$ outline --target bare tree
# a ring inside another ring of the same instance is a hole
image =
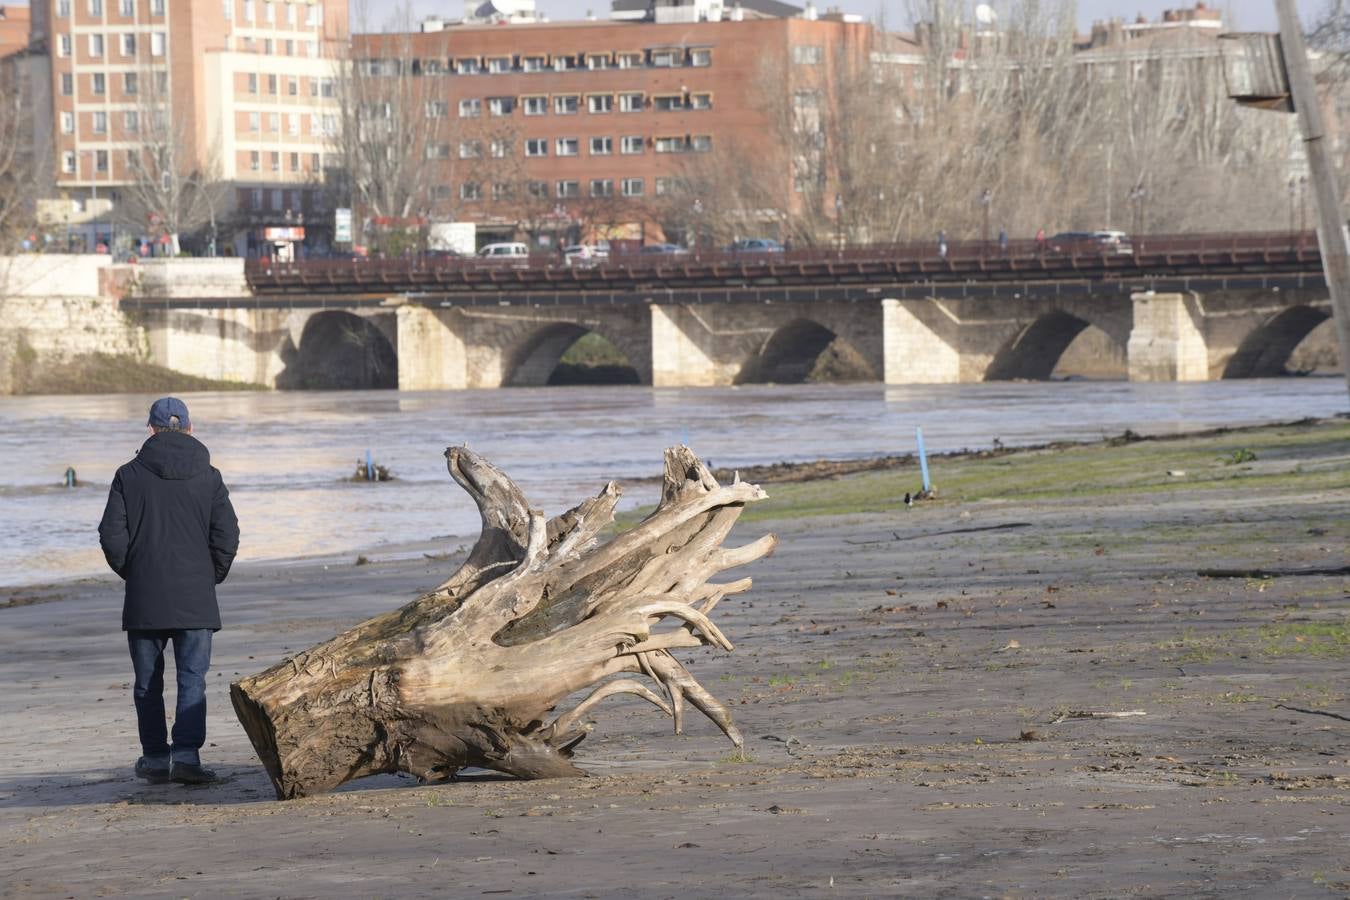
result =
[[[164,237],[170,256],[180,253],[182,236],[209,227],[209,246],[214,253],[218,210],[222,209],[227,199],[227,189],[221,180],[219,158],[214,148],[198,153],[188,119],[176,112],[169,90],[166,68],[148,66],[125,75],[139,99],[134,108],[124,111],[126,130],[137,135],[139,146],[127,153],[128,182],[122,189],[122,198],[116,207],[119,218],[129,225]]]
[[[0,63],[0,253],[10,253],[19,245],[33,223],[35,175],[30,132],[31,125],[25,106],[23,76],[17,65],[10,61]]]

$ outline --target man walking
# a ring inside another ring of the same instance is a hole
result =
[[[168,396],[152,403],[148,423],[151,433],[134,459],[117,469],[99,529],[100,541],[108,565],[126,582],[122,626],[126,632],[135,675],[133,694],[143,755],[136,763],[135,774],[152,783],[204,784],[217,780],[214,772],[201,766],[199,752],[206,739],[205,675],[209,666],[213,632],[221,627],[215,587],[225,580],[237,551],[239,536],[237,520],[219,471],[211,465],[208,449],[193,436],[188,410],[181,400]],[[177,705],[170,746],[163,699],[164,649],[172,641],[177,683]]]

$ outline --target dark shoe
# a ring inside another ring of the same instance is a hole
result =
[[[171,771],[169,766],[157,763],[149,758],[142,755],[135,764],[135,775],[151,784],[164,784],[169,782]]]
[[[173,782],[183,784],[211,784],[220,780],[214,771],[195,764],[174,762],[171,766],[169,777]]]

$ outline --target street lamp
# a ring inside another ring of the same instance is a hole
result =
[[[836,232],[836,242],[838,249],[841,254],[844,248],[844,237],[842,216],[843,208],[843,203],[841,194],[836,191],[834,203]]]
[[[990,236],[990,210],[992,199],[992,193],[989,188],[985,188],[981,193],[979,199],[983,212],[982,245],[982,253],[987,252]]]

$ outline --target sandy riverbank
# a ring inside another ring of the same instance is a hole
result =
[[[0,891],[6,896],[585,896],[1281,895],[1343,896],[1350,891],[1350,692],[1350,578],[1342,574],[1255,578],[1200,578],[1200,568],[1333,569],[1350,564],[1350,423],[1337,421],[1191,438],[944,460],[934,469],[942,500],[908,509],[898,502],[914,475],[889,470],[776,486],[732,536],[739,543],[772,529],[783,539],[777,555],[752,567],[756,588],[718,613],[737,651],[688,654],[702,682],[733,705],[748,751],[735,755],[710,723],[691,717],[684,738],[640,701],[610,700],[578,756],[592,779],[526,783],[481,779],[428,788],[387,776],[323,797],[278,804],[227,702],[227,683],[407,599],[446,575],[455,560],[379,558],[361,567],[324,560],[241,568],[221,592],[227,627],[216,638],[207,760],[230,778],[218,788],[147,787],[130,775],[136,749],[117,584],[110,577],[10,593],[0,617],[0,712],[7,763],[0,772]],[[1075,713],[1144,712],[1098,719]]]

